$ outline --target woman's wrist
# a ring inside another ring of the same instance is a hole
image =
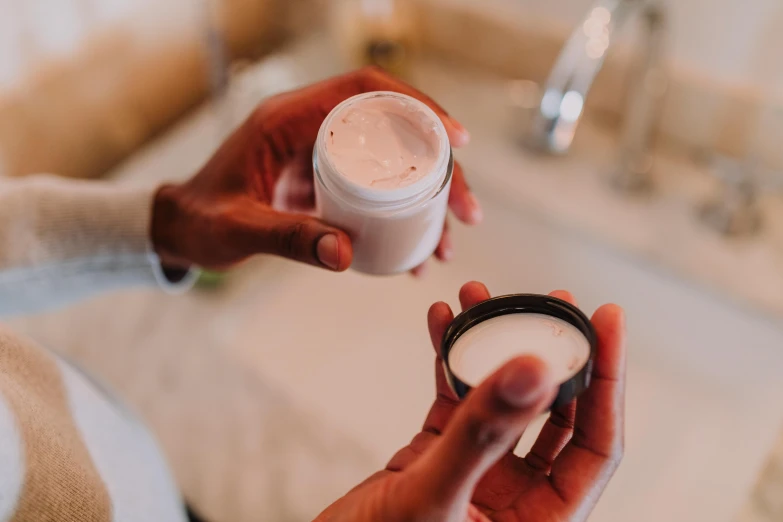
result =
[[[174,185],[163,185],[156,192],[153,199],[150,229],[150,238],[153,249],[159,259],[165,275],[170,281],[175,282],[185,277],[194,263],[182,255],[180,247],[182,232],[181,228],[182,216],[178,187]]]

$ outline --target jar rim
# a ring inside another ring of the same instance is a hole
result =
[[[420,100],[407,95],[391,91],[373,91],[348,98],[336,106],[325,119],[320,128],[313,154],[313,165],[316,178],[325,188],[338,197],[345,203],[358,208],[377,210],[399,211],[435,197],[449,184],[453,171],[453,155],[444,124],[434,111]],[[326,150],[326,132],[333,119],[349,107],[365,100],[379,97],[396,99],[412,105],[431,119],[438,139],[438,160],[433,168],[423,177],[410,185],[390,190],[378,190],[369,188],[356,183],[343,176],[335,166]]]

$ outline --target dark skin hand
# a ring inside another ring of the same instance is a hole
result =
[[[614,305],[604,305],[591,318],[599,340],[591,387],[572,404],[551,413],[529,454],[522,459],[511,452],[528,424],[552,402],[556,387],[546,366],[534,357],[521,357],[511,361],[475,388],[461,404],[447,385],[440,359],[436,361],[437,396],[421,432],[391,459],[386,469],[376,474],[331,506],[317,518],[315,522],[583,522],[587,519],[618,465],[623,451],[625,360],[625,323],[622,309]],[[437,303],[430,308],[428,316],[429,330],[436,351],[453,314],[446,303]],[[462,308],[466,309],[490,297],[485,285],[473,282],[461,287],[460,298]],[[560,291],[550,294],[573,303],[570,293]]]
[[[351,240],[346,233],[307,214],[314,206],[312,154],[318,131],[327,114],[342,101],[357,94],[373,91],[394,91],[415,97],[430,106],[443,121],[453,147],[464,146],[470,138],[466,130],[431,99],[412,87],[376,68],[366,68],[355,72],[272,97],[261,104],[248,119],[220,148],[195,177],[180,185],[166,185],[159,190],[154,201],[151,236],[154,247],[166,268],[187,268],[194,264],[209,269],[225,269],[257,254],[273,254],[336,271],[346,270],[352,262]],[[459,220],[469,224],[478,223],[482,217],[480,207],[468,188],[461,167],[455,165],[449,201],[451,210]],[[451,240],[446,228],[434,256],[443,261],[450,259],[453,253]]]

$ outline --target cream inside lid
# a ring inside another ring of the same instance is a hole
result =
[[[541,314],[516,313],[500,316],[481,322],[464,333],[456,340],[449,353],[449,365],[454,375],[473,388],[508,361],[518,356],[531,355],[542,359],[549,367],[558,383],[566,382],[582,369],[590,357],[590,348],[589,341],[576,327],[561,319]]]

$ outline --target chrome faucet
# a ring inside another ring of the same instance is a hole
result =
[[[654,0],[597,0],[564,46],[543,89],[540,104],[531,124],[528,144],[538,150],[555,154],[566,154],[571,147],[575,133],[583,115],[585,101],[596,76],[600,70],[616,33],[633,14],[640,14],[645,25],[643,59],[639,61],[639,70],[634,74],[628,95],[629,101],[625,116],[620,155],[619,166],[613,177],[614,183],[625,190],[639,191],[649,187],[652,162],[651,149],[660,103],[666,89],[666,77],[662,65],[663,44],[665,29],[665,12],[662,4]]]

